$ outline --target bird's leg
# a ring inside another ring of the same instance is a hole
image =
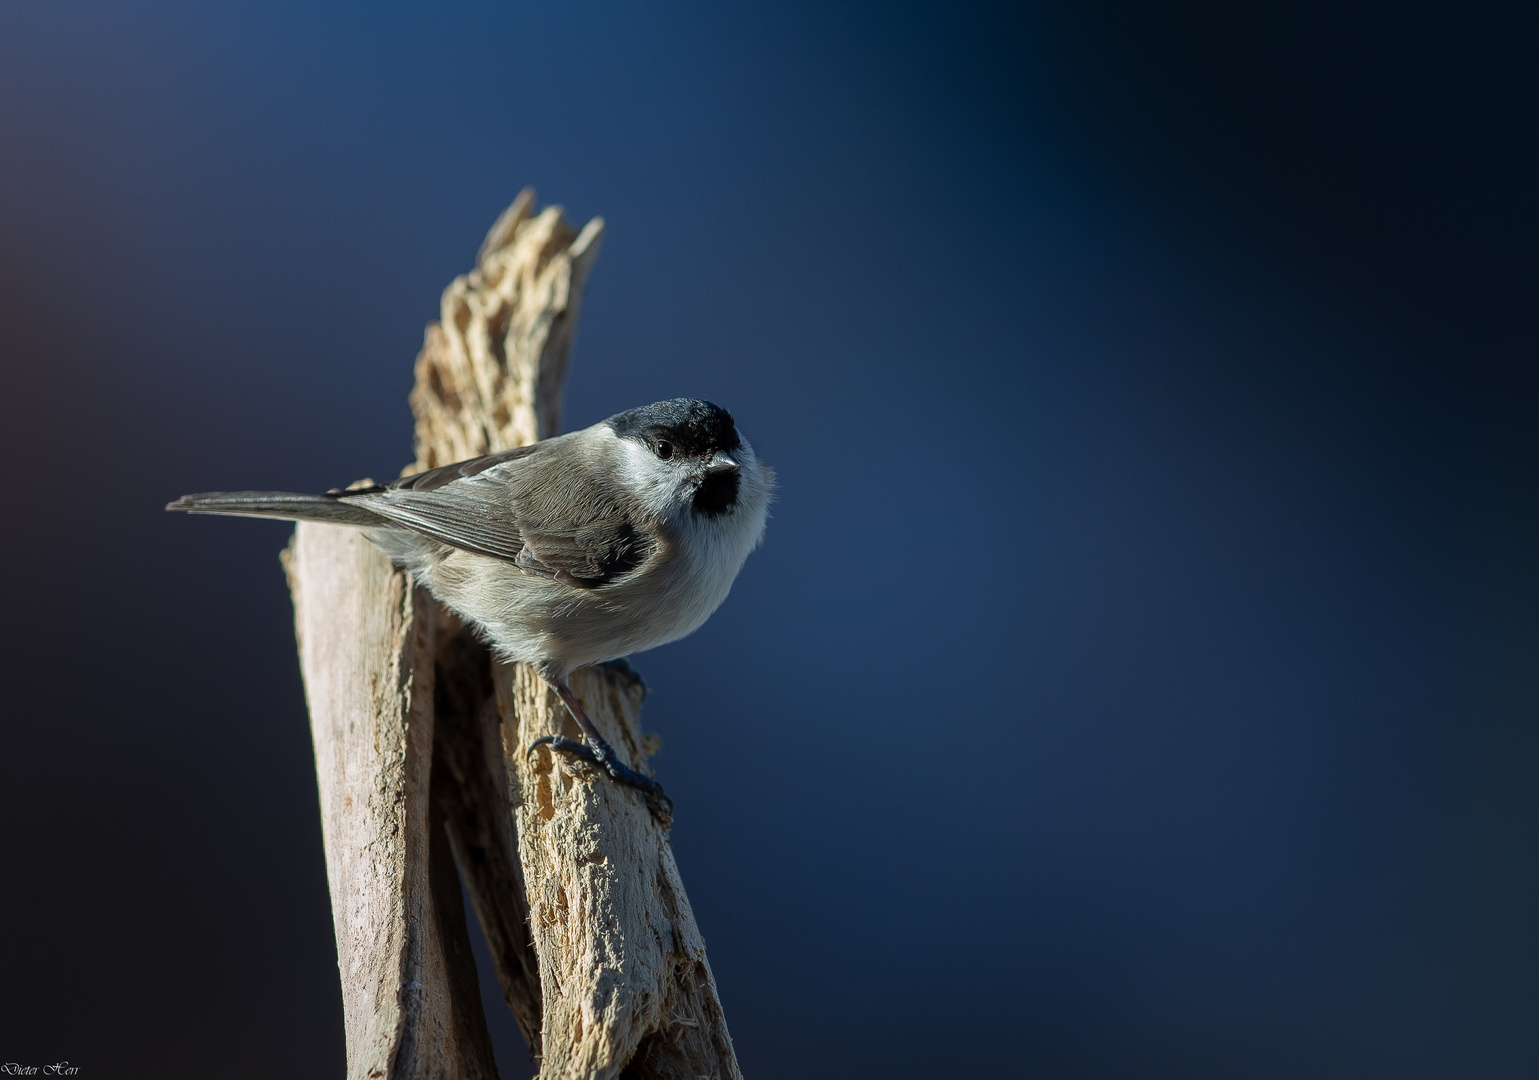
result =
[[[560,735],[550,735],[539,738],[530,745],[529,752],[542,745],[548,746],[553,752],[564,753],[601,767],[613,780],[642,792],[654,814],[666,825],[672,818],[672,803],[658,782],[627,766],[599,732],[564,679],[547,678],[547,682],[557,693],[584,734],[586,742],[579,742]]]

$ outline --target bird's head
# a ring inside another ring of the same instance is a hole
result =
[[[709,520],[734,513],[746,495],[767,496],[767,480],[749,444],[740,435],[729,412],[714,404],[700,399],[676,398],[632,409],[609,418],[604,425],[622,442],[627,480],[653,511],[663,518],[686,509]]]

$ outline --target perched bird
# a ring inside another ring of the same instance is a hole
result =
[[[763,539],[774,480],[725,410],[707,401],[679,398],[632,409],[585,429],[510,450],[410,475],[387,484],[309,495],[278,492],[219,492],[187,495],[167,505],[168,510],[323,522],[358,527],[399,566],[470,624],[502,659],[532,663],[565,703],[585,736],[586,743],[551,735],[534,743],[590,761],[620,782],[666,801],[660,784],[625,765],[597,730],[566,683],[570,671],[672,642],[697,630],[724,600],[748,555]]]

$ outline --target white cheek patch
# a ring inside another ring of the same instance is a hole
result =
[[[684,490],[690,479],[688,471],[676,464],[662,461],[648,448],[631,439],[623,439],[610,435],[619,445],[619,465],[623,485],[633,492],[650,513],[660,518],[671,514],[683,502]]]

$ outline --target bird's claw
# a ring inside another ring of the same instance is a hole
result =
[[[671,825],[674,804],[657,781],[628,767],[616,757],[607,745],[601,748],[560,735],[548,735],[537,739],[528,746],[526,754],[532,754],[538,747],[547,746],[552,752],[566,754],[601,768],[612,780],[639,791],[646,799],[650,812],[665,829]]]
[[[541,746],[547,746],[554,752],[566,753],[595,765],[603,766],[600,756],[589,746],[585,743],[559,735],[548,735],[537,739],[531,743],[526,752],[526,756],[530,755]]]
[[[656,791],[645,793],[649,811],[656,822],[662,827],[665,832],[671,828],[673,817],[673,802],[663,791],[661,785],[656,785]]]

